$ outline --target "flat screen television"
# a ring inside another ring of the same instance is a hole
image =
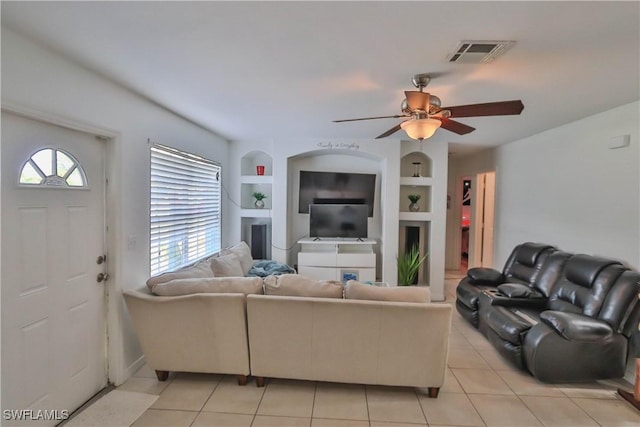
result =
[[[375,192],[376,174],[350,173],[334,172],[300,171],[299,209],[298,213],[309,213],[309,205],[317,202],[320,204],[363,204],[368,206],[367,217],[373,217],[373,211]]]
[[[309,236],[313,238],[366,238],[368,234],[368,206],[361,204],[313,204],[309,205],[310,221]]]

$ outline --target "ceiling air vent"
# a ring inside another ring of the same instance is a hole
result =
[[[489,62],[501,55],[514,45],[516,41],[462,41],[448,58],[449,62],[462,63],[484,63]]]

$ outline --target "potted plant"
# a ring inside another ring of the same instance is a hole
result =
[[[399,282],[398,284],[402,286],[409,286],[414,284],[419,270],[426,259],[428,255],[428,252],[421,259],[418,246],[416,245],[409,250],[397,256],[398,278]]]
[[[265,202],[262,200],[268,197],[263,193],[259,192],[254,192],[252,195],[256,200],[254,204],[256,208],[260,209],[264,208]]]
[[[418,194],[411,194],[407,196],[410,201],[409,209],[411,212],[415,212],[419,211],[420,207],[418,203],[421,197],[422,196]]]

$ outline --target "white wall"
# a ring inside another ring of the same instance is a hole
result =
[[[231,149],[231,166],[239,171],[242,156],[256,150],[263,150],[273,157],[272,232],[272,258],[282,262],[296,263],[298,247],[295,242],[308,232],[308,215],[297,213],[298,191],[298,173],[299,169],[336,171],[351,170],[358,172],[378,173],[374,216],[369,221],[369,227],[376,234],[371,237],[379,239],[379,262],[377,274],[384,281],[397,284],[397,271],[396,256],[399,245],[399,200],[401,155],[420,150],[422,146],[416,142],[401,142],[392,138],[383,142],[374,140],[336,141],[309,139],[305,140],[249,141],[233,143]],[[429,259],[431,293],[434,300],[444,300],[444,262],[447,160],[447,143],[432,143],[425,140],[422,150],[433,160],[434,180],[432,188],[432,202],[431,243]],[[236,225],[231,231],[231,240],[240,239],[240,218],[235,218]],[[240,199],[240,184],[235,182],[229,190],[233,198]],[[234,211],[239,212],[239,207],[233,206]]]
[[[494,267],[501,269],[514,246],[525,241],[547,242],[569,252],[593,254],[618,259],[635,268],[640,268],[640,199],[639,102],[634,102],[542,133],[471,156],[450,161],[449,191],[453,198],[452,208],[459,204],[456,194],[456,182],[460,177],[492,170],[497,171]],[[620,135],[630,135],[630,147],[612,150],[608,148],[609,139]],[[450,209],[447,242],[457,243],[455,221],[459,221],[459,214]],[[447,248],[447,267],[454,266],[458,246]]]
[[[149,148],[147,140],[168,145],[218,161],[224,166],[228,161],[228,142],[210,132],[187,121],[151,102],[33,43],[12,31],[2,28],[2,105],[9,108],[35,112],[40,116],[55,117],[62,121],[104,130],[103,134],[113,137],[108,143],[108,170],[110,191],[108,195],[110,271],[109,291],[109,323],[116,326],[109,331],[110,349],[110,380],[117,384],[126,379],[137,366],[142,355],[126,312],[120,290],[143,286],[149,274]],[[223,245],[228,241],[228,227],[223,227]],[[223,167],[223,180],[229,173]]]

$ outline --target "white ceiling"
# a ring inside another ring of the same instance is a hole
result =
[[[440,129],[433,138],[449,140],[453,152],[463,153],[516,140],[640,98],[640,2],[141,2],[2,2],[2,24],[43,44],[230,140],[287,140],[299,138],[321,138],[331,140],[370,139],[399,123],[400,118],[336,124],[333,119],[399,114],[404,90],[413,90],[410,77],[421,72],[444,73],[432,81],[426,90],[440,97],[444,106],[521,99],[526,107],[520,116],[467,118],[458,120],[478,129],[463,137]],[[494,62],[483,64],[450,64],[447,59],[460,40],[515,40],[518,44]],[[380,143],[407,138],[401,131]]]

